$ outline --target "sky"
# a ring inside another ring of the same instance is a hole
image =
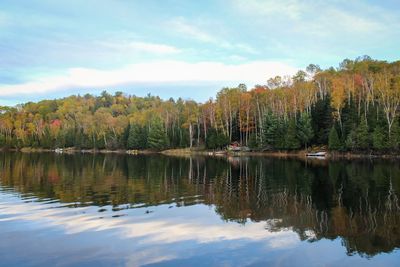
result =
[[[149,0],[145,1],[111,0],[27,0],[23,1],[0,0],[0,105],[13,105],[23,102],[57,98],[74,94],[98,94],[104,90],[111,92],[119,91],[140,96],[151,94],[167,99],[171,97],[204,101],[213,96],[223,87],[244,83],[250,88],[256,84],[265,84],[268,79],[277,75],[292,75],[310,63],[319,64],[322,68],[335,67],[345,58],[354,59],[359,56],[368,55],[376,59],[391,61],[400,60],[400,3],[396,0],[365,1],[357,0],[348,1],[256,0]]]

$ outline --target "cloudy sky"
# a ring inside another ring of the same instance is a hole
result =
[[[148,93],[166,98],[179,96],[203,101],[214,95],[222,86],[233,86],[243,82],[250,87],[256,84],[265,84],[268,78],[277,75],[289,75],[313,62],[323,67],[336,66],[345,58],[353,59],[361,55],[368,55],[374,58],[391,61],[400,59],[400,3],[396,0],[367,1],[355,0],[320,1],[282,0],[277,1],[265,0],[153,0],[141,1],[113,0],[58,1],[48,0],[0,0],[0,105],[13,105],[21,102],[66,96],[72,94],[98,93],[105,89],[111,92],[118,90],[142,96]]]

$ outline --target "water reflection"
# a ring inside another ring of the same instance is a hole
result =
[[[86,155],[29,154],[4,153],[0,157],[0,222],[22,222],[37,232],[62,225],[64,233],[59,236],[65,241],[65,234],[74,236],[89,235],[89,240],[98,240],[107,243],[110,235],[120,239],[115,245],[122,251],[112,253],[127,261],[122,262],[112,258],[102,259],[103,263],[140,265],[153,263],[176,264],[178,258],[186,258],[180,264],[187,265],[212,259],[211,255],[222,258],[208,263],[214,266],[224,262],[228,265],[241,265],[253,262],[259,264],[273,263],[280,258],[294,258],[293,253],[288,257],[280,250],[301,252],[313,248],[323,249],[328,239],[335,243],[329,243],[331,255],[344,256],[331,250],[341,247],[351,256],[340,262],[328,261],[334,265],[357,259],[359,265],[363,258],[374,264],[380,259],[386,264],[399,264],[397,258],[381,258],[382,252],[396,254],[396,248],[400,247],[400,209],[398,197],[400,186],[400,167],[396,162],[382,161],[339,162],[284,160],[265,158],[181,158],[158,156]],[[313,254],[303,265],[327,263],[317,254]],[[132,247],[134,239],[135,255],[127,256],[122,244]],[[10,224],[5,227],[15,233],[14,225]],[[203,259],[195,251],[202,248]],[[269,252],[269,262],[261,256]],[[91,259],[87,264],[99,264]],[[96,250],[106,249],[102,246]]]

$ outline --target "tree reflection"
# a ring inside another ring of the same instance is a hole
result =
[[[357,253],[369,257],[382,252],[389,252],[400,246],[400,209],[398,196],[400,188],[400,167],[396,162],[380,161],[338,161],[328,162],[324,161],[306,162],[289,159],[284,160],[268,158],[233,157],[225,158],[185,158],[158,156],[90,155],[71,155],[2,153],[0,161],[1,190],[12,190],[18,192],[23,197],[35,196],[40,201],[55,199],[71,207],[91,205],[100,206],[113,205],[115,210],[171,203],[178,206],[184,206],[202,203],[212,206],[222,219],[245,224],[248,220],[265,222],[265,229],[269,231],[280,231],[284,229],[290,229],[298,233],[300,239],[312,242],[323,238],[334,239],[340,237],[349,254]]]

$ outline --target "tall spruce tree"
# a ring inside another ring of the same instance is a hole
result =
[[[332,113],[332,109],[330,101],[330,96],[326,95],[323,99],[319,99],[313,106],[311,110],[311,114],[312,118],[314,133],[315,133],[314,137],[313,142],[317,144],[327,144],[328,142],[329,132],[333,122]]]
[[[398,120],[395,120],[392,125],[390,138],[389,139],[389,147],[392,149],[396,150],[399,148],[400,142],[400,128]]]
[[[257,139],[257,135],[255,134],[251,134],[248,142],[248,147],[251,149],[255,150],[259,148],[259,143]]]
[[[386,135],[386,128],[378,124],[375,128],[372,135],[372,140],[373,148],[377,150],[381,150],[387,148]]]
[[[217,132],[215,128],[210,128],[208,131],[206,141],[206,148],[209,149],[216,149],[217,147]]]
[[[129,133],[127,141],[127,148],[130,149],[143,149],[147,148],[147,138],[146,129],[135,123],[131,123],[129,129]]]
[[[285,141],[285,137],[287,129],[287,126],[285,122],[281,119],[277,117],[277,115],[271,113],[267,113],[264,119],[264,137],[263,142],[264,142],[263,146],[269,149],[285,149],[286,147]]]
[[[273,148],[277,145],[279,130],[279,120],[276,115],[272,114],[273,113],[269,113],[265,115],[264,122],[264,144],[262,145],[269,147],[269,148]]]
[[[353,150],[357,149],[357,134],[356,130],[351,130],[347,136],[345,141],[345,145],[347,150]]]
[[[313,138],[314,134],[312,126],[311,116],[310,115],[306,113],[302,113],[297,124],[297,137],[302,144],[306,146],[305,147],[307,150],[307,145],[309,141]]]
[[[168,144],[168,140],[161,120],[158,116],[152,120],[152,121],[150,125],[147,140],[148,147],[157,150],[161,150],[167,148]]]
[[[297,138],[296,123],[294,119],[291,119],[288,125],[287,131],[285,137],[285,148],[291,150],[299,149],[300,147],[300,143],[298,139]]]
[[[342,129],[340,129],[340,133],[342,138],[345,139],[349,133],[357,127],[358,120],[358,116],[357,107],[353,99],[353,97],[349,97],[351,98],[346,101],[345,100],[345,104],[342,110]]]
[[[330,131],[329,136],[328,144],[329,150],[336,151],[340,150],[342,146],[341,147],[341,142],[340,142],[338,134],[336,130],[335,126],[333,126]]]
[[[369,148],[370,139],[369,134],[367,122],[365,118],[363,116],[359,125],[356,131],[356,144],[357,148],[362,149],[364,150]]]

